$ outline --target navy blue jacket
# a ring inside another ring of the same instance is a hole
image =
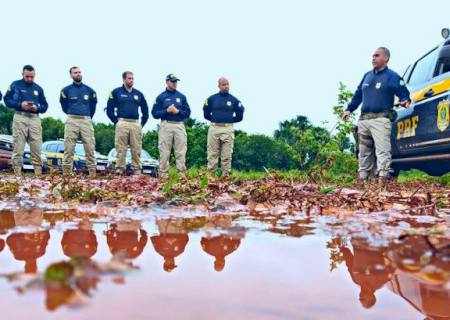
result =
[[[364,76],[347,108],[347,111],[354,112],[362,102],[362,112],[372,112],[376,113],[391,110],[393,107],[395,94],[399,99],[399,101],[410,101],[410,93],[401,77],[395,72],[385,67],[384,69],[378,72],[374,70],[367,72]]]
[[[124,85],[113,90],[110,94],[107,104],[106,112],[110,120],[114,123],[118,122],[118,118],[139,119],[139,107],[141,108],[142,116],[141,122],[142,128],[146,123],[149,116],[148,110],[148,106],[145,98],[143,94],[139,91],[133,88],[131,92],[127,91]]]
[[[152,116],[156,119],[171,121],[182,121],[190,116],[190,108],[184,95],[176,90],[172,91],[167,89],[157,97],[154,104],[152,108]],[[179,114],[173,114],[167,113],[167,108],[173,103],[178,110],[179,108]]]
[[[4,97],[4,101],[7,107],[15,109],[17,111],[32,113],[45,113],[48,108],[48,104],[45,97],[43,89],[35,83],[29,84],[22,79],[13,82],[8,89]],[[35,112],[27,110],[22,109],[21,105],[23,101],[34,103],[39,109]]]
[[[97,96],[94,90],[88,86],[82,83],[78,83],[74,82],[73,84],[69,85],[62,89],[60,96],[60,102],[63,112],[69,115],[90,116],[91,118],[95,115],[97,100]]]
[[[2,94],[0,90],[0,103],[2,99]]]
[[[244,109],[241,102],[235,97],[228,93],[222,93],[220,92],[209,97],[205,102],[203,108],[204,114],[204,118],[212,122],[217,123],[236,123],[242,121],[243,117]]]

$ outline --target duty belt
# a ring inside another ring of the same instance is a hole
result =
[[[69,118],[76,119],[91,119],[91,117],[89,116],[73,115],[68,115]]]
[[[391,120],[392,121],[394,121],[397,115],[395,111],[393,110],[389,111],[385,111],[376,113],[371,112],[367,112],[361,113],[360,118],[360,120],[368,120],[380,118],[387,118]]]
[[[136,119],[122,118],[118,118],[119,121],[131,122],[136,123],[140,121]]]
[[[230,123],[229,123],[212,123],[213,126],[225,127],[229,127],[234,125]]]
[[[39,115],[37,113],[33,113],[18,111],[14,112],[19,115],[20,115],[28,117],[34,117]]]

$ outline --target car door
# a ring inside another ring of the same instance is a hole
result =
[[[441,106],[446,103],[448,87],[450,83],[448,73],[437,74],[437,64],[440,59],[440,54],[443,47],[437,47],[418,60],[414,65],[407,79],[407,85],[411,92],[411,98],[413,102],[410,108],[399,110],[399,115],[397,119],[393,124],[392,137],[395,147],[394,153],[398,156],[421,155],[425,155],[446,149],[445,143],[442,139],[449,137],[444,123],[440,120],[441,118],[448,119],[448,106],[443,108]]]

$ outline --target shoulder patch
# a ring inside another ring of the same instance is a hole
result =
[[[405,86],[405,83],[403,79],[400,79],[400,86]]]
[[[113,99],[113,95],[112,90],[109,94],[109,99]]]
[[[62,92],[60,94],[62,98],[66,98],[66,94],[65,96],[64,91],[60,91]]]

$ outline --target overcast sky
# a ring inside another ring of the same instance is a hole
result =
[[[318,125],[323,121],[328,121],[328,128],[334,124],[331,106],[335,103],[339,81],[345,82],[353,91],[364,73],[371,68],[371,55],[375,47],[385,46],[391,49],[392,56],[390,66],[400,73],[406,66],[441,42],[440,31],[442,27],[450,27],[450,0],[406,1],[301,1],[289,0],[267,1],[233,0],[223,1],[207,0],[139,1],[93,0],[63,1],[40,0],[36,1],[2,1],[0,26],[2,31],[0,86],[3,93],[12,81],[20,78],[21,69],[24,64],[33,64],[37,71],[36,82],[44,88],[49,104],[47,115],[64,119],[64,115],[58,102],[59,90],[71,82],[68,71],[72,65],[81,66],[85,83],[97,90],[99,101],[94,122],[109,122],[104,111],[109,91],[121,84],[121,71],[134,70],[136,88],[142,91],[151,105],[157,95],[164,90],[164,77],[172,71],[181,79],[178,89],[187,96],[194,119],[203,120],[202,106],[204,99],[217,91],[217,79],[221,76],[229,77],[232,93],[241,100],[246,109],[243,122],[236,126],[246,132],[272,134],[279,122],[302,114]],[[155,129],[157,121],[151,118],[143,130]]]

